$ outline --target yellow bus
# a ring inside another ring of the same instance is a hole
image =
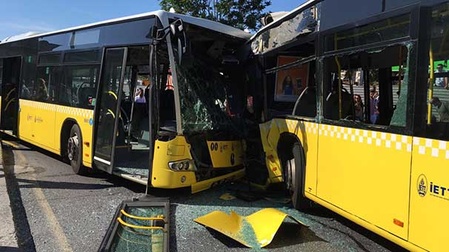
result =
[[[4,132],[68,159],[75,173],[84,174],[91,168],[96,168],[151,187],[164,188],[191,187],[194,192],[206,189],[216,182],[237,177],[243,174],[243,136],[240,129],[241,119],[238,102],[245,98],[240,89],[240,73],[234,70],[239,64],[239,48],[245,44],[251,35],[238,29],[207,20],[161,11],[156,11],[43,34],[26,34],[5,38],[0,44],[1,118],[0,128]]]
[[[448,251],[449,233],[444,230],[449,226],[449,176],[446,170],[449,166],[449,91],[447,85],[448,73],[437,69],[445,66],[449,57],[449,1],[390,0],[382,1],[324,0],[307,2],[261,29],[248,41],[262,73],[260,80],[263,96],[263,120],[260,124],[260,133],[267,173],[256,169],[247,177],[268,183],[283,183],[291,193],[293,205],[299,209],[310,206],[310,202],[315,202],[412,251]]]

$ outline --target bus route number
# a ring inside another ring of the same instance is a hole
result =
[[[216,143],[212,142],[210,146],[212,152],[213,151],[218,151],[218,143],[214,142]]]

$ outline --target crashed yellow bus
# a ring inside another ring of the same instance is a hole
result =
[[[43,34],[30,33],[6,38],[0,42],[1,119],[0,128],[3,132],[67,158],[76,174],[83,174],[91,168],[96,168],[151,187],[164,188],[191,187],[194,192],[209,188],[213,183],[243,175],[243,159],[242,136],[239,129],[239,112],[236,103],[242,95],[236,86],[240,77],[239,72],[234,70],[239,65],[238,50],[251,37],[246,32],[215,22],[163,11],[156,11]]]
[[[446,67],[449,56],[449,1],[392,0],[360,1],[349,0],[335,1],[325,0],[307,2],[261,29],[249,41],[261,75],[260,79],[263,111],[260,132],[267,172],[253,170],[255,182],[284,183],[291,193],[293,205],[300,210],[315,202],[386,238],[412,251],[447,251],[449,235],[446,231],[449,221],[446,215],[449,210],[449,177],[446,170],[449,164],[449,144],[448,119],[449,93],[447,83],[448,73],[436,69]]]

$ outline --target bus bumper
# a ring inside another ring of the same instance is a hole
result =
[[[223,175],[209,179],[192,184],[191,189],[193,194],[194,193],[195,193],[206,190],[213,186],[214,185],[228,181],[236,180],[243,177],[245,173],[244,170],[245,169],[241,169],[236,171]]]

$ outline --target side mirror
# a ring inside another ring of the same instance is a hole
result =
[[[182,19],[178,19],[176,20],[170,24],[170,31],[173,38],[173,39],[177,39],[178,47],[178,63],[181,64],[182,59],[184,52],[185,54],[186,46],[186,38]]]
[[[177,40],[178,46],[178,62],[180,65],[184,52],[185,54],[186,48],[186,44],[187,44],[185,32],[183,22],[181,19],[178,19],[169,24],[169,26],[162,29],[157,29],[157,27],[155,26],[151,27],[150,32],[150,36],[152,36],[154,42],[152,43],[156,43],[165,39],[167,35],[171,35],[172,40]]]
[[[152,26],[150,29],[149,34],[146,36],[149,37],[154,40],[155,39],[157,39],[158,34],[158,30],[157,26]]]
[[[178,19],[176,20],[170,24],[170,29],[171,33],[174,37],[178,37],[183,34],[184,30],[183,25],[183,21],[180,19]]]

